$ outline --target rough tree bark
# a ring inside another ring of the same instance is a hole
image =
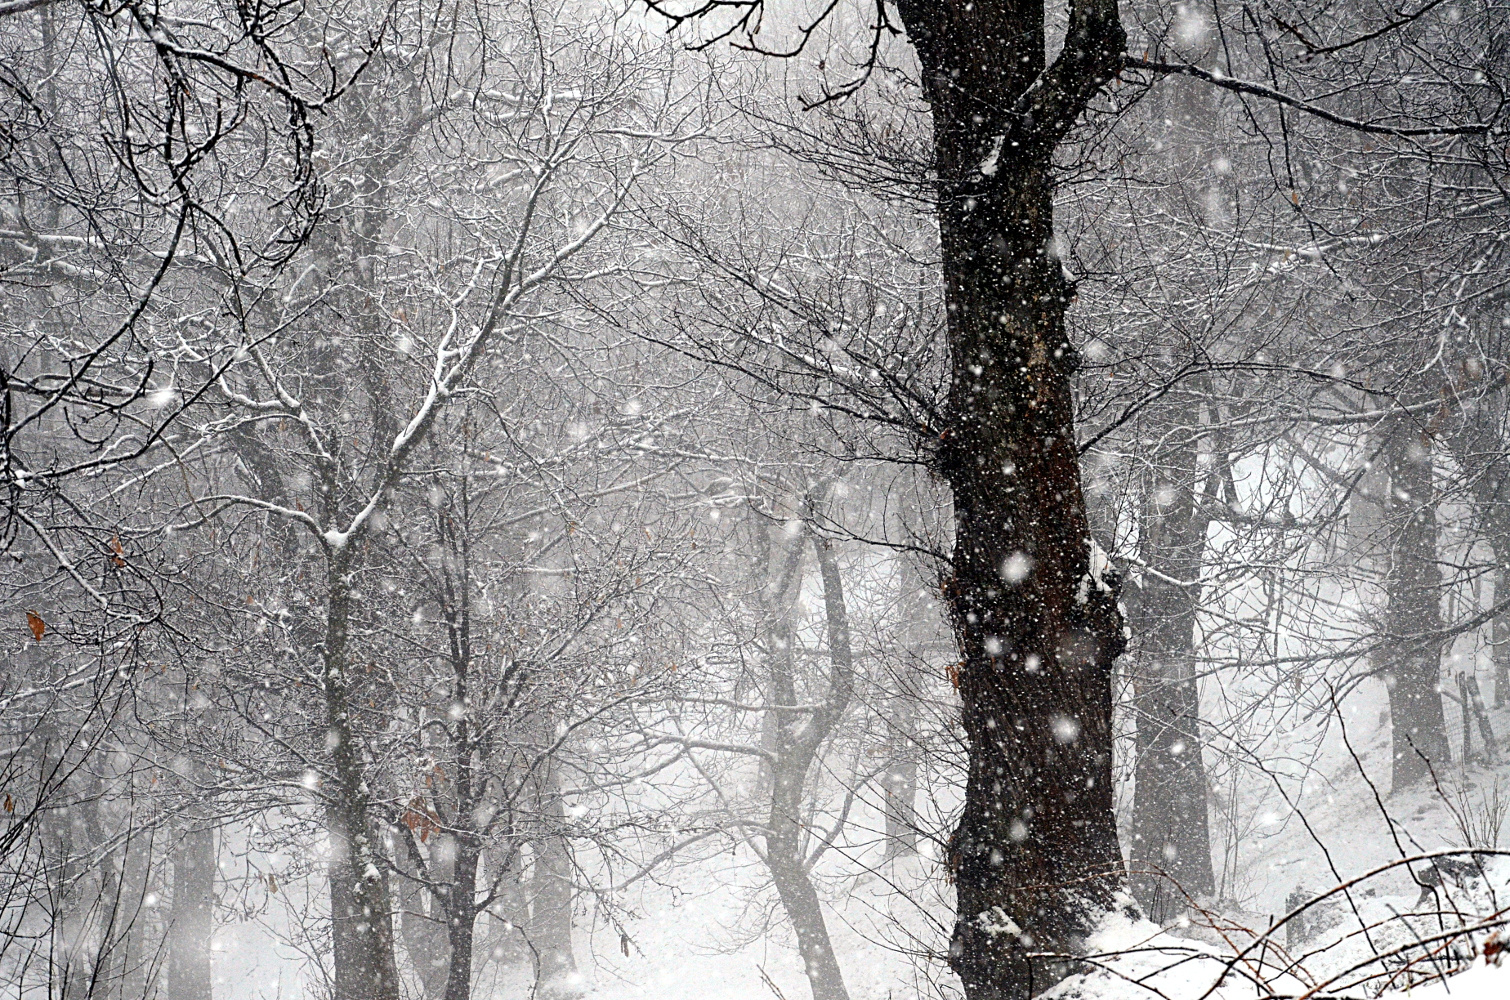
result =
[[[1111,669],[1125,642],[1113,581],[1092,564],[1074,428],[1071,382],[1077,356],[1066,335],[1064,314],[1074,290],[1055,254],[1053,154],[1089,101],[1121,70],[1126,39],[1114,0],[1072,2],[1064,48],[1051,66],[1045,64],[1045,7],[1008,0],[899,0],[897,8],[918,55],[925,96],[931,106],[952,380],[936,465],[954,491],[955,546],[946,592],[962,658],[960,693],[970,756],[965,803],[953,846],[958,905],[950,958],[970,1000],[1019,1000],[1047,987],[1074,967],[1068,960],[1124,880],[1112,805]]]
[[[327,830],[330,837],[329,890],[336,1000],[398,1000],[399,990],[394,950],[394,930],[387,883],[387,863],[377,846],[362,754],[351,719],[352,692],[348,656],[353,538],[321,546],[327,588],[323,623],[315,610],[295,628],[300,647],[320,649],[331,780],[325,784]],[[235,443],[263,494],[272,498],[289,495],[277,457],[253,435],[239,435]],[[292,525],[280,534],[284,556],[294,566],[300,561],[300,542]],[[322,467],[323,495],[329,499],[340,495],[333,468]],[[327,523],[335,521],[338,512],[332,503],[326,511]]]
[[[1385,444],[1390,487],[1386,510],[1391,554],[1386,581],[1385,646],[1381,654],[1383,677],[1388,688],[1393,738],[1393,790],[1402,789],[1450,763],[1451,757],[1440,690],[1441,626],[1441,582],[1437,559],[1437,537],[1430,437],[1411,417],[1397,418]]]
[[[1210,848],[1206,778],[1201,749],[1198,687],[1195,678],[1195,620],[1200,588],[1193,584],[1200,572],[1209,519],[1199,511],[1195,482],[1198,476],[1196,439],[1189,434],[1165,455],[1156,456],[1140,519],[1140,550],[1149,570],[1128,592],[1127,607],[1133,634],[1133,681],[1136,718],[1136,764],[1130,854],[1133,893],[1151,920],[1165,922],[1187,906],[1187,898],[1211,894],[1215,887]]]
[[[450,958],[444,1000],[470,1000],[474,960],[474,941],[478,909],[476,905],[478,868],[481,854],[481,840],[475,832],[463,829],[454,836],[456,856],[453,878],[448,890],[447,929]],[[571,907],[568,901],[568,921]]]

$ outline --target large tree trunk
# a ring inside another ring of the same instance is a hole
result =
[[[327,790],[326,818],[331,850],[329,873],[335,1000],[400,1000],[394,949],[393,916],[390,910],[385,858],[381,855],[370,815],[368,787],[361,752],[351,720],[351,679],[346,649],[351,598],[349,546],[341,544],[327,556],[327,618],[324,642],[323,689],[331,754],[331,786]]]
[[[1130,852],[1133,894],[1151,919],[1162,923],[1187,907],[1191,898],[1212,894],[1215,887],[1210,848],[1206,776],[1203,765],[1194,641],[1199,589],[1194,583],[1200,572],[1209,519],[1198,511],[1195,488],[1197,448],[1191,431],[1187,439],[1156,463],[1145,494],[1140,525],[1140,547],[1149,570],[1129,592],[1127,601],[1133,636],[1133,680],[1136,721],[1136,768]]]
[[[1055,253],[1053,153],[1088,101],[1120,69],[1125,39],[1114,0],[1097,0],[1073,6],[1063,52],[1046,71],[1044,7],[991,0],[901,0],[897,6],[920,59],[924,91],[932,110],[951,374],[946,426],[941,428],[937,466],[954,491],[955,543],[947,595],[961,653],[960,696],[970,756],[965,801],[954,843],[958,910],[950,957],[970,1000],[1020,1000],[1053,984],[1074,966],[1054,953],[1073,955],[1124,879],[1112,801],[1111,665],[1125,643],[1112,580],[1092,567],[1073,416],[1072,378],[1077,354],[1067,339],[1064,315],[1073,290]]]
[[[1390,484],[1387,512],[1390,535],[1390,561],[1386,584],[1383,661],[1383,677],[1388,688],[1393,737],[1393,788],[1397,791],[1429,775],[1434,768],[1439,775],[1451,759],[1440,690],[1441,626],[1441,584],[1437,558],[1437,536],[1430,439],[1409,416],[1397,419],[1385,445]]]
[[[169,958],[168,1000],[211,1000],[213,990],[211,943],[214,925],[214,880],[217,868],[213,829],[191,823],[178,830],[172,853],[173,879],[172,913],[168,944]]]

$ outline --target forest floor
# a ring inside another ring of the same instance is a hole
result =
[[[1402,922],[1397,915],[1417,910],[1422,891],[1404,866],[1364,880],[1349,896],[1318,905],[1294,938],[1283,928],[1236,964],[1229,960],[1287,912],[1292,895],[1309,898],[1406,855],[1498,843],[1510,810],[1510,754],[1502,738],[1500,763],[1455,764],[1437,779],[1388,795],[1390,743],[1381,692],[1350,701],[1347,746],[1333,725],[1301,768],[1288,752],[1288,772],[1268,784],[1256,780],[1242,798],[1245,831],[1228,862],[1227,901],[1210,905],[1210,915],[1183,928],[1113,917],[1091,945],[1111,954],[1102,970],[1070,980],[1055,991],[1063,1000],[1248,1000],[1257,994],[1247,974],[1259,960],[1271,985],[1297,996],[1339,970],[1439,930],[1441,917]],[[591,1000],[807,1000],[810,994],[799,957],[761,865],[744,846],[689,860],[621,893],[611,914],[579,912],[576,951],[580,973],[574,989]],[[826,860],[820,881],[830,931],[852,1000],[926,1000],[959,996],[943,958],[952,919],[952,893],[932,845],[924,844],[922,855],[865,867],[875,850]],[[307,992],[297,980],[300,958],[263,923],[226,921],[216,932],[217,997],[221,1000],[296,1000]],[[1510,857],[1485,860],[1486,879],[1462,878],[1439,898],[1467,914],[1496,912],[1510,903]],[[1481,1000],[1510,998],[1510,965],[1484,970],[1481,959],[1452,963],[1476,968],[1441,985],[1418,986],[1410,1000]],[[531,992],[526,968],[489,965],[478,983],[477,1000],[525,1000]],[[1289,957],[1307,954],[1304,973],[1288,979],[1277,974]],[[1495,732],[1510,735],[1510,709],[1491,713]],[[1376,988],[1346,991],[1349,997],[1375,997]],[[1470,937],[1480,949],[1490,933],[1487,929]],[[1282,737],[1288,750],[1303,734]],[[1359,917],[1374,930],[1359,932]],[[1455,753],[1462,735],[1454,724]],[[1225,985],[1206,996],[1219,977]]]
[[[1400,919],[1400,914],[1444,909],[1482,915],[1510,906],[1510,857],[1483,860],[1484,879],[1469,872],[1424,905],[1417,881],[1425,865],[1401,866],[1363,880],[1352,891],[1319,904],[1291,931],[1282,927],[1237,963],[1230,961],[1289,910],[1293,895],[1308,899],[1408,855],[1496,843],[1510,809],[1510,762],[1457,764],[1432,781],[1389,795],[1389,728],[1376,703],[1367,696],[1354,705],[1346,744],[1338,726],[1329,731],[1309,767],[1274,782],[1268,793],[1248,795],[1251,828],[1240,844],[1231,896],[1191,926],[1166,928],[1113,916],[1091,946],[1111,954],[1102,970],[1067,981],[1053,995],[1098,1000],[1200,1000],[1221,979],[1207,1000],[1251,999],[1257,972],[1275,989],[1299,996],[1349,967],[1438,932],[1457,918]],[[799,958],[758,869],[742,849],[734,858],[725,853],[675,873],[676,888],[647,886],[629,906],[635,915],[625,922],[629,955],[618,932],[584,936],[582,989],[594,1000],[803,1000],[810,995]],[[952,896],[936,859],[910,858],[827,886],[829,926],[852,1000],[958,996],[940,953],[947,941]],[[1501,1000],[1510,996],[1510,961],[1501,969],[1459,953],[1452,966],[1470,970],[1444,983],[1396,991],[1409,983],[1398,959],[1380,980],[1344,992],[1350,997],[1407,994],[1414,1000]],[[1510,735],[1510,710],[1491,713],[1495,732]],[[1298,957],[1304,970],[1285,976],[1281,970]],[[1491,933],[1486,929],[1469,936],[1479,949]]]

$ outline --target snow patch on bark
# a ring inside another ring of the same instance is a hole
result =
[[[1113,594],[1113,588],[1106,578],[1113,568],[1110,557],[1093,538],[1089,540],[1089,570],[1080,580],[1076,598],[1078,604],[1083,605],[1088,603],[1092,586],[1098,593]]]
[[[1019,938],[1023,936],[1022,928],[999,906],[992,906],[990,910],[984,911],[977,915],[976,922],[978,928],[993,938],[1004,933]]]
[[[989,152],[980,165],[979,171],[983,176],[992,177],[997,173],[999,166],[999,160],[1005,139],[1005,135],[997,135],[994,139]]]

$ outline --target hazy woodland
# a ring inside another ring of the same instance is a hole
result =
[[[1505,0],[331,0],[0,0],[0,1000],[1029,1000],[1426,1000],[1510,997],[1510,505],[1510,10]]]

